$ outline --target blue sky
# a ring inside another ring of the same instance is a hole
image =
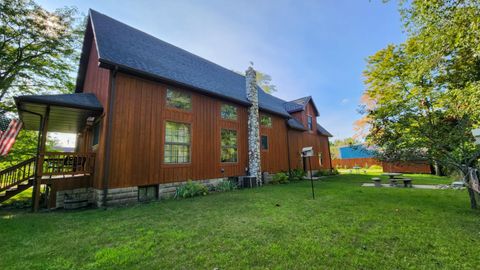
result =
[[[353,122],[360,117],[356,111],[360,97],[364,89],[362,74],[368,56],[390,43],[397,43],[404,40],[396,0],[383,4],[381,0],[370,0],[264,1],[187,0],[157,1],[150,0],[120,1],[109,0],[103,1],[70,1],[38,0],[39,4],[48,9],[53,9],[64,6],[76,6],[84,15],[91,8],[232,70],[243,71],[248,67],[250,61],[254,61],[254,68],[271,75],[278,90],[274,95],[287,100],[312,95],[320,112],[319,122],[334,135],[334,139],[352,136],[354,132],[352,128]]]

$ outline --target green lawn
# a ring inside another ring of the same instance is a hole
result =
[[[324,179],[316,183],[316,199],[312,201],[309,181],[211,195],[177,201],[165,201],[120,208],[32,214],[20,211],[0,210],[0,269],[215,269],[265,269],[438,269],[476,269],[480,263],[480,211],[470,210],[466,191],[377,188],[360,187],[360,183],[370,180],[371,175],[348,174]],[[450,183],[451,179],[414,175],[414,183]]]

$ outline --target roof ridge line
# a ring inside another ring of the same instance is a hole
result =
[[[97,11],[93,9],[89,9],[89,11],[92,11],[106,17],[119,23],[129,28],[133,29],[142,33],[150,37],[175,48],[187,53],[192,56],[212,64],[217,66],[231,73],[241,77],[245,78],[245,75],[243,75],[229,69],[198,55],[172,44],[173,43],[167,42],[155,36],[144,31],[129,25],[118,20],[103,13]],[[92,23],[93,25],[93,20]]]

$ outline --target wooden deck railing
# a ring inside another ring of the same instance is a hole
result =
[[[28,180],[33,179],[35,172],[35,158],[31,158],[20,163],[6,169],[0,171],[0,192],[8,189]]]
[[[82,153],[60,152],[47,152],[43,158],[42,171],[39,171],[39,176],[43,177],[48,176],[57,176],[61,175],[66,176],[70,176],[82,174],[93,174],[94,170],[95,153]],[[33,180],[35,174],[36,158],[31,158],[6,169],[0,171],[0,192],[4,191],[29,180]]]
[[[43,176],[50,175],[67,175],[88,174],[92,174],[94,171],[95,153],[88,153],[54,152],[49,152],[45,154],[44,158],[42,174]]]

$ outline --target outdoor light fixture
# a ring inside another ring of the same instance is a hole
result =
[[[94,117],[88,117],[86,120],[88,126],[92,126],[95,119]]]

